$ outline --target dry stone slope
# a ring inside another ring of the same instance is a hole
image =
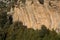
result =
[[[19,5],[15,5],[14,10],[13,18],[13,22],[18,21],[22,21],[23,23],[23,25],[25,25],[29,28],[40,29],[41,27],[41,25],[45,25],[46,27],[50,29],[54,28],[55,29],[59,27],[60,27],[60,0],[42,0],[44,1],[38,0],[26,0],[25,4],[21,3],[23,2],[21,1],[22,2],[18,1],[19,3]],[[41,4],[41,2],[42,2],[42,3]]]

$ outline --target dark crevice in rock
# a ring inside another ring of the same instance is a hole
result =
[[[11,14],[9,17],[9,23],[12,24],[13,23],[13,19]]]
[[[40,4],[44,4],[44,0],[38,0]]]

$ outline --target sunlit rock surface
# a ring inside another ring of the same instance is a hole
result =
[[[25,4],[24,4],[21,2],[19,2],[19,5],[15,5],[14,10],[13,18],[13,22],[18,21],[22,21],[23,23],[23,25],[25,25],[29,28],[40,29],[41,27],[41,25],[45,25],[46,27],[50,29],[54,28],[55,29],[59,27],[60,27],[60,1],[58,0],[44,0],[43,5],[40,1],[39,3],[39,0],[26,0]]]

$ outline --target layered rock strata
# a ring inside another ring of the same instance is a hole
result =
[[[60,1],[54,0],[56,1],[52,0],[43,0],[44,3],[42,5],[40,1],[39,3],[39,0],[26,0],[25,4],[21,3],[23,2],[19,2],[20,4],[19,5],[15,5],[14,10],[13,18],[13,22],[20,21],[24,22],[23,23],[23,25],[25,25],[29,28],[40,29],[41,27],[41,25],[45,25],[46,27],[50,29],[54,28],[55,29],[59,27],[60,27]]]

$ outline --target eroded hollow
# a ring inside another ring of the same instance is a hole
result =
[[[40,4],[44,4],[44,0],[38,0]]]

